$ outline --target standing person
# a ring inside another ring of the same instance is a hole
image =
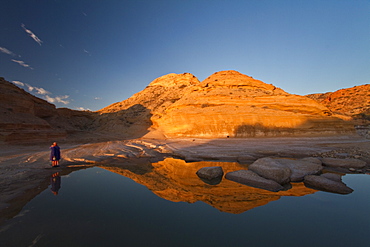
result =
[[[50,159],[52,162],[52,167],[59,167],[59,161],[61,156],[60,155],[60,149],[56,142],[55,142],[51,145],[50,149],[51,151],[50,155]]]

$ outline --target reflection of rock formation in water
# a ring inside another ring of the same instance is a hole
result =
[[[314,193],[317,190],[307,188],[301,183],[296,183],[292,184],[292,188],[286,191],[272,192],[243,185],[224,179],[218,185],[210,185],[203,182],[195,173],[202,167],[217,166],[222,166],[225,173],[246,168],[246,167],[234,162],[203,162],[187,163],[181,160],[169,158],[162,161],[151,164],[152,170],[144,174],[139,175],[124,168],[103,166],[103,168],[130,178],[136,182],[145,186],[157,195],[167,200],[175,202],[184,202],[193,203],[198,201],[202,201],[218,209],[223,212],[238,214],[253,208],[264,205],[272,201],[277,200],[282,196],[301,196]]]

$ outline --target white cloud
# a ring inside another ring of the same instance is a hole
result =
[[[36,93],[41,95],[52,94],[46,90],[42,88],[39,88],[35,87]]]
[[[36,94],[43,95],[51,94],[52,93],[42,88],[32,86],[26,83],[23,85],[26,86],[28,90],[28,91],[33,92],[34,90]]]
[[[33,68],[29,65],[27,64],[23,61],[13,59],[10,61],[12,61],[19,64],[20,65],[26,68],[29,68],[33,70]]]
[[[90,111],[90,109],[88,108],[81,107],[77,107],[76,110],[83,111]]]
[[[44,89],[44,88],[32,86],[30,84],[21,82],[19,81],[12,81],[12,83],[21,87],[25,87],[27,90],[27,91],[31,92],[35,95],[41,95],[41,97],[51,103],[61,103],[66,105],[70,103],[69,96],[70,95],[67,95],[52,97],[52,93]],[[81,108],[81,110],[88,110],[90,109],[85,109]]]
[[[45,95],[45,98],[48,102],[53,103],[61,103],[65,104],[65,105],[70,103],[71,102],[67,100],[69,97],[69,95],[60,96],[52,97],[48,96],[50,95]]]
[[[94,100],[101,100],[103,98],[99,97],[95,97]]]
[[[41,43],[43,43],[43,41],[42,41],[30,30],[26,28],[24,24],[21,25],[21,26],[24,30],[25,31],[29,34],[31,38],[33,38],[41,47]]]
[[[13,56],[16,56],[14,53],[7,49],[3,47],[0,47],[0,52]]]
[[[26,83],[25,84],[26,88],[27,86],[28,91],[32,92],[34,89],[34,87]]]
[[[12,83],[18,86],[24,87],[26,85],[22,82],[18,81],[12,81]]]

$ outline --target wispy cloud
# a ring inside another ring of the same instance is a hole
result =
[[[0,52],[13,56],[16,56],[13,52],[3,47],[0,47]]]
[[[29,65],[27,64],[23,61],[13,59],[10,61],[12,61],[19,64],[20,65],[26,68],[28,68],[32,70],[34,69]]]
[[[32,37],[41,47],[41,43],[43,43],[43,41],[42,41],[30,30],[26,28],[24,24],[21,25],[21,26],[24,30],[26,32],[30,35],[31,39]]]
[[[25,82],[25,86],[26,86],[28,91],[31,92],[33,92],[34,88],[34,87],[26,83]]]
[[[69,99],[68,101],[69,95],[60,96],[52,97],[48,96],[50,95],[45,95],[45,98],[48,102],[53,103],[62,103],[66,105],[70,103]]]
[[[35,87],[30,85],[26,83],[23,84],[27,87],[28,91],[33,92],[37,93],[35,94],[44,95],[50,94],[52,93],[48,91],[43,88]]]
[[[95,97],[94,100],[101,100],[103,98],[99,97]]]
[[[91,53],[85,49],[83,51],[90,56],[91,56]]]
[[[52,94],[46,90],[42,88],[39,88],[35,87],[36,93],[42,95],[43,95]]]
[[[20,87],[24,87],[25,88],[30,92],[37,95],[42,95],[39,97],[41,97],[51,103],[61,103],[66,105],[70,103],[69,96],[69,95],[58,96],[52,97],[52,93],[44,89],[45,88],[37,87],[33,86],[27,83],[25,83],[18,81],[13,81],[11,82]]]
[[[12,83],[18,86],[23,87],[26,85],[22,82],[18,81],[12,81]]]

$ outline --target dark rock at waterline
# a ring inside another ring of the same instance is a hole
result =
[[[305,186],[311,188],[329,192],[333,193],[344,194],[349,194],[353,192],[353,189],[352,189],[347,186],[342,181],[338,181],[338,179],[336,178],[328,178],[327,175],[323,176],[312,175],[309,175],[305,176],[304,181]]]
[[[280,158],[275,160],[277,161],[277,162],[284,166],[288,167],[291,171],[290,181],[294,182],[303,181],[304,177],[308,175],[311,175],[318,174],[322,171],[323,167],[320,160],[316,158],[308,158],[297,160]]]
[[[237,170],[239,171],[230,172],[226,174],[225,178],[230,180],[236,182],[250,186],[275,192],[279,191],[284,189],[284,187],[275,181],[260,176],[254,172],[250,170]]]
[[[361,160],[355,159],[346,159],[328,158],[323,158],[322,161],[323,165],[330,167],[352,168],[362,168],[366,166],[366,162]]]
[[[267,158],[263,158],[259,159],[252,164],[250,165],[248,169],[254,172],[260,176],[264,178],[272,180],[276,182],[281,185],[281,184],[285,184],[290,182],[290,177],[292,173],[290,169],[287,167],[281,164],[275,159],[266,157]]]
[[[196,173],[200,178],[210,180],[217,180],[222,177],[224,173],[222,167],[218,166],[214,166],[216,167],[204,167],[198,170]]]

